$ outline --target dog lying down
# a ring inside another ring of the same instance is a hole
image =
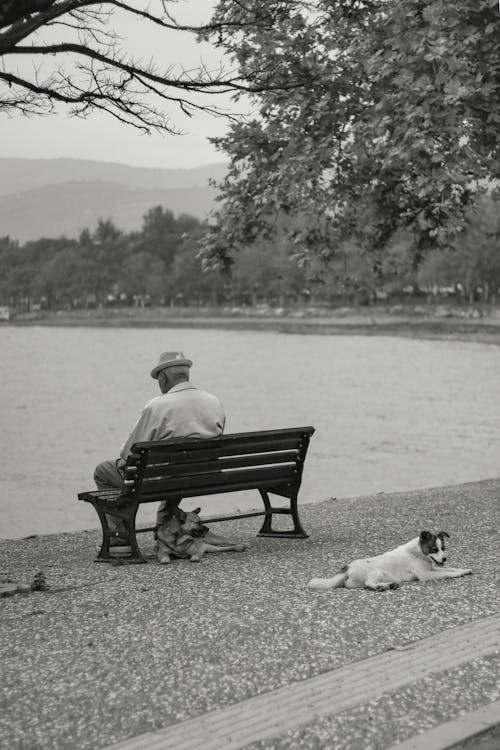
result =
[[[444,539],[450,535],[442,531],[435,534],[428,531],[421,531],[420,535],[408,542],[380,555],[369,558],[358,559],[345,566],[333,578],[312,578],[307,585],[310,589],[356,588],[365,588],[375,591],[384,591],[398,588],[401,583],[412,581],[429,581],[447,578],[461,577],[472,573],[471,569],[451,568],[443,568],[446,559]]]
[[[171,557],[182,558],[189,558],[192,563],[200,561],[205,552],[215,552],[234,551],[241,552],[247,549],[248,545],[228,540],[211,532],[199,517],[200,508],[190,512],[186,512],[177,507],[171,516],[165,519],[163,523],[156,529],[156,536],[158,543],[158,561],[163,564],[168,564]]]

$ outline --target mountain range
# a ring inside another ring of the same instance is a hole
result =
[[[187,213],[203,219],[215,205],[216,188],[209,185],[209,179],[221,180],[226,172],[226,164],[219,163],[188,169],[161,169],[95,161],[62,158],[58,159],[34,159],[0,158],[0,234],[22,242],[43,237],[76,237],[85,228],[94,229],[99,219],[111,219],[116,226],[125,231],[140,229],[144,215],[151,207],[160,205],[176,214]]]

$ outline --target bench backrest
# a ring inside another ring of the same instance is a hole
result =
[[[125,468],[126,475],[122,492],[144,501],[151,501],[173,497],[191,497],[254,488],[268,490],[287,497],[296,495],[301,484],[303,466],[310,438],[314,431],[312,426],[232,434],[210,439],[160,441],[136,443],[133,447]]]

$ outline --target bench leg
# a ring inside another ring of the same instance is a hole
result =
[[[126,515],[122,516],[125,528],[127,532],[132,552],[132,562],[144,563],[147,562],[140,550],[137,543],[135,524],[136,515],[139,507],[139,503],[135,503],[126,508]]]
[[[110,538],[116,534],[110,529],[107,518],[105,513],[98,503],[92,503],[98,515],[101,524],[102,532],[102,540],[101,547],[95,560],[95,562],[110,561],[111,559],[109,551],[109,546]]]
[[[259,490],[265,507],[265,518],[262,526],[257,536],[270,537],[293,538],[308,538],[308,534],[305,531],[300,521],[298,513],[298,503],[297,496],[290,497],[290,508],[273,508],[270,501],[268,493],[263,490]],[[277,531],[272,528],[273,513],[291,515],[293,523],[293,529],[289,531]]]
[[[127,536],[131,549],[132,555],[121,559],[128,562],[132,562],[143,563],[147,562],[140,550],[137,543],[135,524],[135,520],[139,504],[133,503],[115,511],[105,510],[97,502],[94,506],[98,514],[101,524],[103,536],[101,548],[94,562],[115,562],[118,558],[111,555],[109,547],[111,538],[123,535],[119,532],[110,528],[107,515],[121,520]]]

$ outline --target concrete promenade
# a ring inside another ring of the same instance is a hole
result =
[[[0,542],[0,578],[29,586],[37,573],[43,572],[48,589],[0,598],[0,748],[7,750],[220,750],[318,750],[443,750],[500,722],[500,479],[470,484],[301,505],[301,515],[309,540],[257,539],[258,518],[219,524],[216,531],[250,541],[251,549],[245,553],[210,555],[199,565],[180,560],[164,567],[154,561],[152,536],[143,534],[139,543],[152,556],[148,565],[93,564],[100,532],[91,531]],[[413,583],[386,593],[342,590],[315,593],[304,587],[311,576],[329,575],[352,558],[381,552],[416,536],[422,528],[450,533],[448,565],[473,568],[472,577],[423,584]]]

